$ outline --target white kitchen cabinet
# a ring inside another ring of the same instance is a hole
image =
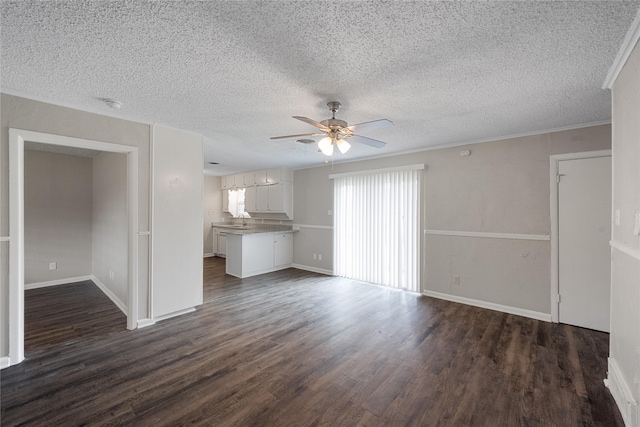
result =
[[[229,190],[227,189],[223,189],[222,192],[222,211],[227,213],[230,212],[229,209]]]
[[[221,234],[219,230],[216,234],[216,248],[215,255],[221,257],[226,257],[226,252],[227,254],[226,247],[226,235],[222,234]]]
[[[287,267],[291,265],[293,261],[293,242],[292,233],[283,233],[279,234],[274,234],[274,267]]]
[[[268,206],[269,198],[269,186],[256,186],[256,201],[255,212],[269,212]]]
[[[285,183],[281,183],[268,186],[268,211],[273,212],[284,212],[285,201],[284,198],[284,191]]]
[[[293,191],[291,183],[280,183],[266,186],[256,186],[256,203],[254,212],[285,213],[292,219],[293,201]]]
[[[293,170],[289,168],[275,168],[271,169],[258,171],[254,173],[254,180],[256,185],[269,185],[284,182],[293,182]]]
[[[250,186],[245,188],[245,201],[244,199],[245,207],[245,211],[250,213],[256,211],[257,196],[257,186]]]
[[[255,181],[254,179],[255,175],[254,172],[249,172],[251,173],[246,173],[242,175],[242,183],[244,187],[247,187],[255,185]]]
[[[244,278],[287,268],[291,266],[293,253],[293,240],[290,233],[266,233],[244,234],[227,233],[227,250],[226,273],[239,278]]]
[[[224,233],[224,229],[216,228],[214,226],[212,236],[213,234],[213,252],[215,256],[225,257],[227,252],[226,247],[227,246],[226,241],[226,235],[222,233]]]
[[[262,171],[258,171],[254,172],[254,180],[255,184],[260,186],[263,185],[267,185],[267,171],[265,170],[260,170]]]

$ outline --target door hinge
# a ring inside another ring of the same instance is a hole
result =
[[[561,177],[561,176],[565,176],[565,174],[557,174],[556,177],[556,181],[559,185]]]
[[[560,303],[561,301],[561,296],[559,293],[557,296],[557,302]]]

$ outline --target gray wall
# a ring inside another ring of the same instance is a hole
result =
[[[221,177],[204,175],[203,188],[204,193],[203,232],[203,249],[204,255],[213,255],[213,237],[211,223],[214,222],[220,222],[225,219],[222,212]]]
[[[618,384],[625,383],[631,392],[633,400],[640,403],[640,237],[634,234],[635,216],[640,213],[640,44],[637,44],[614,84],[612,95],[613,143],[613,210],[620,210],[620,225],[613,224],[612,240],[614,249],[612,253],[612,272],[610,362],[618,367],[618,373],[609,368],[609,379],[617,380]],[[638,408],[625,408],[627,402],[619,402],[623,411],[633,409],[638,413]],[[622,378],[614,378],[617,373]]]
[[[101,152],[93,160],[93,201],[92,210],[93,214],[92,237],[92,274],[126,306],[128,301],[128,233],[127,196],[127,162],[126,155],[122,154]]]
[[[149,230],[149,191],[150,161],[149,150],[151,133],[148,125],[81,111],[4,94],[0,94],[0,119],[2,127],[0,137],[0,236],[9,236],[8,175],[9,171],[8,156],[9,127],[14,128],[107,142],[139,147],[139,191],[139,206],[138,229],[142,231]],[[0,356],[7,356],[8,349],[8,242],[2,242],[0,248],[0,298]],[[139,236],[139,309],[140,317],[147,317],[148,309],[149,279],[149,236]]]
[[[25,150],[25,285],[91,275],[92,229],[92,158],[38,151]],[[49,270],[50,262],[57,262],[57,270]]]
[[[332,216],[327,213],[333,209],[333,192],[329,174],[423,163],[427,165],[423,177],[424,230],[521,234],[540,236],[550,234],[550,211],[549,156],[556,154],[607,149],[611,147],[610,125],[593,127],[415,153],[405,155],[339,164],[327,166],[294,171],[295,222],[301,229],[294,237],[294,263],[312,269],[331,271],[333,266]],[[423,290],[479,300],[546,314],[550,314],[550,242],[524,239],[500,239],[481,237],[463,237],[426,234],[424,240]],[[451,275],[460,275],[460,285],[451,285]],[[461,157],[458,153],[466,148],[472,151],[471,157]],[[322,253],[322,261],[312,259],[313,253]]]

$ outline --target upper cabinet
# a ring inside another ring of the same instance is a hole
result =
[[[283,167],[240,174],[224,176],[221,179],[221,187],[223,191],[223,204],[228,197],[228,192],[224,191],[245,188],[245,211],[250,213],[252,217],[260,217],[261,213],[278,214],[285,214],[287,219],[293,219],[293,183],[293,170]]]
[[[271,169],[259,171],[254,173],[255,181],[255,185],[268,185],[275,184],[283,182],[293,182],[293,171],[288,168],[274,168],[276,169]]]

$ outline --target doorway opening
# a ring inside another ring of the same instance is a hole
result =
[[[9,174],[10,224],[9,263],[9,364],[14,365],[24,360],[24,326],[25,308],[24,303],[25,281],[25,189],[24,181],[25,173],[25,144],[32,144],[58,146],[81,150],[92,150],[109,153],[118,153],[126,157],[126,267],[123,273],[126,277],[126,307],[120,307],[126,312],[127,322],[127,329],[135,329],[138,316],[138,288],[137,275],[138,254],[137,231],[138,205],[138,151],[137,147],[102,142],[9,128],[9,159],[11,167]]]

